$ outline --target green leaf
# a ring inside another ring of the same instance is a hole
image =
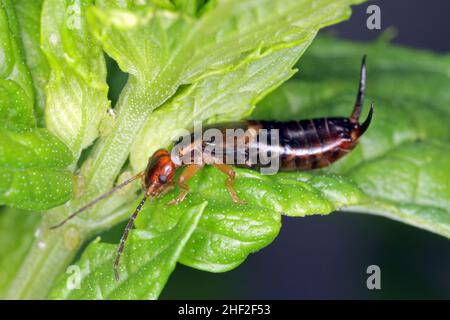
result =
[[[30,71],[35,91],[35,110],[39,123],[44,125],[45,89],[48,81],[49,71],[49,67],[45,56],[40,47],[40,25],[41,11],[44,0],[35,0],[31,1],[27,0],[15,0],[13,3],[17,18],[25,56],[26,63]]]
[[[448,57],[425,52],[418,52],[381,43],[362,45],[325,38],[320,38],[312,47],[302,64],[303,77],[290,81],[262,102],[255,111],[253,118],[295,119],[325,116],[347,116],[355,99],[353,95],[357,81],[359,60],[364,53],[368,53],[367,99],[375,101],[376,109],[371,127],[361,140],[361,144],[350,155],[327,169],[351,177],[370,199],[369,203],[345,209],[357,212],[380,214],[445,236],[450,238],[450,208],[448,204],[450,198],[449,175],[450,157],[448,146],[450,139],[450,113],[447,107],[450,102],[448,91],[450,84],[450,61]],[[283,108],[273,108],[274,104]],[[414,61],[421,61],[419,66]]]
[[[33,114],[33,105],[30,99],[27,97],[25,92],[19,84],[10,80],[0,79],[0,116],[2,120],[0,123],[0,128],[15,131],[26,131],[36,126],[36,121]]]
[[[365,196],[352,181],[332,174],[313,175],[305,172],[281,173],[271,176],[264,176],[250,170],[236,169],[237,175],[233,185],[240,197],[246,201],[247,205],[234,205],[225,186],[226,177],[214,168],[206,167],[190,182],[191,192],[180,207],[166,207],[167,203],[176,196],[177,192],[169,194],[157,201],[155,206],[147,205],[136,223],[136,227],[147,230],[164,230],[174,224],[186,208],[206,200],[208,204],[197,228],[183,251],[180,262],[195,268],[211,272],[223,272],[233,269],[243,262],[249,254],[260,250],[271,243],[278,234],[281,224],[281,215],[300,217],[318,214],[325,215],[340,208],[365,202]]]
[[[70,199],[72,195],[72,178],[70,172],[65,169],[72,160],[71,154],[65,145],[44,129],[37,129],[28,133],[15,133],[0,129],[0,204],[4,204],[18,208],[36,210],[42,210],[51,208],[63,203]]]
[[[162,290],[169,276],[174,269],[183,248],[193,232],[196,228],[205,207],[205,203],[187,209],[181,219],[170,229],[160,233],[154,233],[144,230],[135,230],[130,233],[130,238],[127,244],[127,250],[123,256],[120,271],[121,278],[119,282],[115,282],[112,268],[117,245],[100,243],[96,239],[87,249],[78,264],[81,271],[81,280],[79,289],[72,289],[66,285],[69,274],[63,278],[49,297],[55,299],[156,299]]]
[[[364,212],[380,214],[445,236],[450,238],[450,208],[449,204],[450,194],[450,148],[449,143],[430,139],[425,141],[405,143],[372,160],[363,163],[355,168],[351,175],[358,184],[373,200],[364,207],[352,209]]]
[[[20,210],[8,208],[9,209],[3,209],[0,213],[0,243],[2,244],[0,247],[0,270],[2,271],[0,274],[0,297],[4,298],[7,290],[15,275],[19,267],[27,253],[35,237],[35,231],[41,218],[39,215],[33,213],[20,211]]]
[[[89,30],[86,19],[86,11],[93,1],[89,0],[76,1],[72,0],[46,0],[42,9],[42,47],[48,59],[51,69],[49,81],[46,90],[46,127],[65,143],[70,149],[74,156],[74,162],[78,159],[82,150],[91,144],[99,135],[99,127],[109,105],[107,97],[106,72],[106,66],[104,56],[100,46],[94,40]]]
[[[17,21],[14,10],[9,0],[2,0],[0,8],[0,114],[1,118],[0,127],[16,131],[24,131],[36,126],[36,122],[34,118],[33,103],[34,95],[32,85],[31,77],[28,69],[24,62],[22,49],[20,44],[16,41],[18,38],[18,28]]]
[[[0,203],[22,209],[41,210],[47,209],[63,203],[70,199],[72,195],[72,178],[69,172],[65,169],[71,161],[72,157],[66,146],[52,135],[45,129],[37,129],[34,114],[34,91],[29,70],[26,64],[19,36],[19,28],[14,8],[8,0],[2,0],[0,10],[0,28],[2,38],[0,42],[0,100],[0,115],[2,119],[0,123]],[[15,3],[18,7],[20,3]]]

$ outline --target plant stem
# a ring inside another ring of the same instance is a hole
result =
[[[24,260],[6,296],[7,299],[44,299],[47,295],[56,278],[72,260],[86,238],[82,233],[77,233],[78,230],[73,227],[50,230],[48,220],[44,218],[36,232],[36,238],[28,254]],[[68,237],[68,233],[72,235]]]
[[[36,233],[36,238],[32,246],[6,296],[7,299],[45,299],[58,276],[63,273],[85,241],[91,237],[91,235],[108,229],[126,219],[129,215],[133,202],[124,205],[108,216],[103,220],[97,222],[89,228],[81,228],[76,225],[71,225],[51,231],[50,227],[55,221],[49,222],[49,219],[43,219]],[[83,230],[82,234],[79,230]]]

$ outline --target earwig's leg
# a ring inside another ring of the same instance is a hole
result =
[[[354,109],[350,118],[352,121],[357,122],[359,119],[361,113],[361,109],[364,102],[365,93],[366,81],[366,57],[364,54],[362,61],[360,73],[360,79],[358,91]]]
[[[232,185],[232,183],[235,177],[235,172],[232,167],[226,164],[213,164],[213,166],[219,170],[224,173],[229,177],[226,182],[226,186],[229,192],[231,197],[234,202],[239,204],[243,204],[247,203],[245,201],[240,199],[237,194]]]
[[[189,186],[184,183],[193,177],[203,166],[195,164],[192,164],[187,166],[179,177],[178,182],[178,184],[183,190],[176,199],[171,200],[168,204],[169,205],[178,204],[183,201],[186,196],[189,192]]]

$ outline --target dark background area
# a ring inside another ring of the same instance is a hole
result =
[[[450,244],[448,239],[407,225],[380,217],[361,214],[335,213],[324,217],[317,216],[302,218],[283,218],[283,226],[277,239],[268,247],[252,255],[237,269],[223,274],[212,274],[178,265],[162,295],[162,299],[382,299],[392,298],[413,299],[450,299]],[[403,45],[443,52],[450,52],[450,0],[383,0],[367,2],[356,7],[350,20],[321,32],[332,33],[342,38],[363,41],[376,39],[390,27],[395,28],[397,35],[392,42]],[[381,9],[382,30],[367,30],[366,25],[366,7],[376,3]],[[367,267],[373,264],[381,267],[381,290],[368,290],[366,286]]]

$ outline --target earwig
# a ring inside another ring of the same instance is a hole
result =
[[[188,137],[191,142],[184,146],[181,142],[174,145],[172,152],[162,149],[155,152],[150,158],[146,169],[129,179],[123,182],[70,215],[64,220],[51,228],[58,228],[79,214],[137,179],[141,179],[144,192],[144,196],[132,215],[121,238],[114,263],[114,271],[115,279],[119,280],[118,268],[121,255],[130,231],[134,227],[134,222],[145,203],[147,199],[158,198],[174,186],[175,174],[178,168],[185,167],[183,171],[178,178],[178,185],[182,190],[178,197],[168,203],[177,204],[184,200],[189,192],[189,186],[185,183],[194,176],[206,164],[211,165],[227,175],[226,186],[233,201],[239,204],[245,204],[238,196],[232,185],[235,176],[235,172],[230,164],[226,164],[225,155],[233,155],[232,159],[236,159],[237,154],[244,155],[245,161],[241,163],[232,163],[233,166],[254,169],[264,167],[260,161],[250,161],[248,149],[255,145],[258,151],[269,152],[275,151],[279,158],[280,170],[308,170],[326,167],[347,154],[356,146],[360,136],[366,131],[371,123],[374,107],[373,102],[366,119],[361,125],[359,119],[364,101],[366,78],[365,55],[361,65],[360,78],[356,101],[352,112],[349,118],[339,117],[284,122],[270,121],[255,121],[255,120],[221,124],[215,127],[224,132],[228,129],[239,128],[253,133],[250,137],[246,136],[238,148],[234,142],[231,146],[228,141],[213,141],[196,137],[193,133]],[[276,129],[279,135],[279,144],[271,145],[258,139],[262,129],[269,130]],[[224,147],[225,153],[221,154],[210,153],[206,154],[205,150],[213,145]],[[187,155],[194,159],[193,163],[184,160]]]

